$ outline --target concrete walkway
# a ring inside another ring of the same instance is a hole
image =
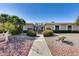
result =
[[[39,37],[37,37],[33,44],[31,49],[28,55],[29,56],[52,56],[50,51],[45,40],[45,39],[42,34],[38,34]]]

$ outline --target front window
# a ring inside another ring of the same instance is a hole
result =
[[[55,30],[59,30],[59,26],[57,24],[55,27]]]
[[[72,30],[72,26],[70,25],[68,25],[68,30]]]

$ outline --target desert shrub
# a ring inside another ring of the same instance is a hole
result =
[[[28,30],[27,33],[28,36],[36,36],[36,32],[33,30]]]
[[[51,30],[47,30],[43,31],[44,38],[45,37],[52,36],[53,35],[53,31]]]
[[[61,38],[60,36],[58,40],[61,41],[65,41],[63,40],[67,37],[64,36],[61,36]]]

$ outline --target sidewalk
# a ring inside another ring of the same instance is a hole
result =
[[[39,37],[37,37],[33,44],[31,49],[28,55],[29,56],[52,56],[50,51],[46,43],[45,39],[42,34],[38,34]]]

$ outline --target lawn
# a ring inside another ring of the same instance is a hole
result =
[[[67,34],[61,33],[63,34],[59,34],[56,36],[49,37],[45,37],[46,41],[52,55],[55,56],[79,56],[79,34],[73,33],[75,34],[71,33],[72,34],[68,33]],[[57,40],[59,36],[65,36],[66,37],[64,41],[64,42],[59,41],[55,41]],[[73,43],[73,45],[70,44]]]

